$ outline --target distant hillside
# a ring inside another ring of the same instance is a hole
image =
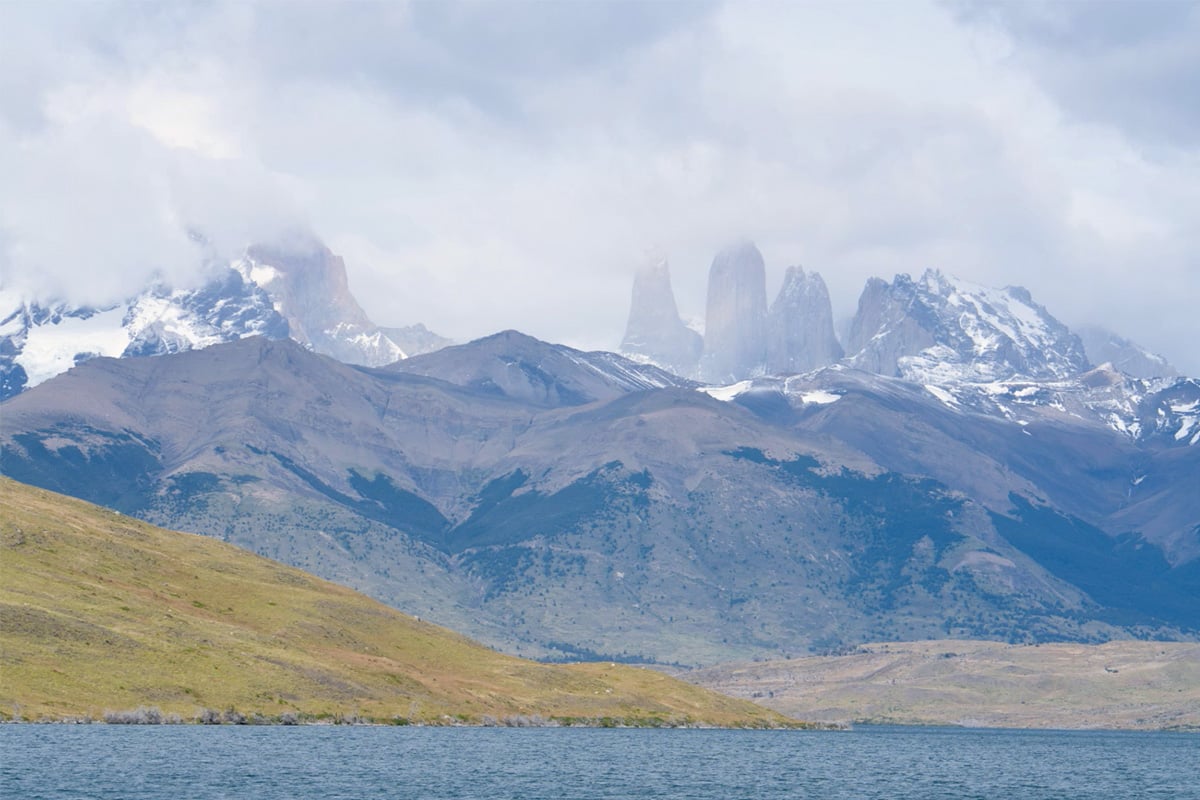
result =
[[[756,700],[786,713],[821,721],[1075,729],[1200,729],[1200,645],[1193,643],[1114,641],[1102,645],[1050,644],[1017,646],[996,642],[964,641],[925,641],[866,645],[847,655],[725,665],[686,674],[686,678],[709,688]]]
[[[655,725],[684,723],[760,727],[792,724],[780,715],[744,701],[727,698],[652,671],[609,664],[543,665],[496,653],[452,632],[404,615],[356,593],[209,538],[166,531],[98,507],[0,477],[0,718],[91,716],[148,706],[192,720],[208,709],[224,717],[229,708],[246,717],[317,719],[356,718],[397,722],[520,721],[530,718]]]
[[[100,504],[166,528],[210,535],[354,589],[520,657],[697,666],[834,651],[866,642],[947,638],[1032,642],[1194,638],[1200,625],[1200,382],[1185,379],[1156,390],[1101,370],[1071,384],[957,384],[949,390],[837,367],[797,376],[766,376],[703,390],[659,370],[606,353],[585,353],[510,331],[378,369],[347,366],[288,340],[247,339],[157,358],[92,359],[0,405],[0,472],[12,479]],[[1121,433],[1095,416],[1103,405],[1131,433]],[[1142,398],[1134,407],[1114,401],[1128,391]]]

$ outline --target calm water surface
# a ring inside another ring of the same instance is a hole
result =
[[[849,732],[334,727],[132,726],[1,725],[0,730],[0,799],[52,798],[152,798],[156,800],[213,800],[217,798],[478,798],[482,800],[563,800],[601,798],[773,799],[778,798],[1002,798],[1006,800],[1089,798],[1200,798],[1200,734],[1015,731],[870,727]]]

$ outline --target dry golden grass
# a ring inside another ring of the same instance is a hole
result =
[[[648,670],[608,664],[545,665],[499,654],[440,627],[411,618],[352,591],[206,537],[166,531],[98,507],[0,478],[0,716],[11,718],[102,717],[105,712],[149,706],[189,719],[205,708],[276,718],[287,713],[309,719],[339,717],[430,723],[528,717],[616,724],[703,724],[727,726],[789,726],[789,719],[751,703],[723,696]]]
[[[783,661],[725,665],[688,674],[699,685],[747,698],[754,698],[785,713],[823,721],[959,725],[993,727],[1103,729],[1200,729],[1200,644],[1133,641],[1113,641],[1098,646],[1073,643],[1022,645],[980,641],[924,641],[866,645],[851,655],[811,657]]]

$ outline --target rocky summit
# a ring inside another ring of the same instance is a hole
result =
[[[310,236],[279,244],[254,246],[232,264],[209,264],[197,286],[174,287],[158,282],[123,302],[97,307],[33,300],[5,290],[0,295],[0,399],[11,397],[90,358],[154,356],[202,348],[251,336],[292,339],[309,348],[347,363],[379,367],[410,355],[431,352],[451,342],[418,324],[401,328],[381,328],[370,321],[349,290],[344,261]]]
[[[249,248],[244,258],[236,262],[233,268],[269,293],[279,311],[288,320],[291,338],[321,353],[347,363],[380,366],[399,360],[407,355],[403,349],[369,319],[350,291],[344,261],[318,241],[307,237],[281,245],[269,246],[260,245]]]
[[[682,376],[695,374],[703,347],[703,337],[683,323],[680,318],[671,284],[667,259],[660,257],[650,257],[636,272],[633,286],[629,319],[619,351],[627,355],[644,358]]]
[[[11,309],[0,322],[0,400],[13,396],[91,358],[99,356],[130,357],[175,353],[250,336],[263,336],[276,339],[289,336],[289,321],[275,310],[269,293],[234,270],[221,269],[200,288],[175,289],[156,283],[128,301],[98,308],[39,303],[0,293],[0,300]]]
[[[1089,361],[1096,365],[1111,364],[1116,370],[1135,378],[1148,378],[1177,377],[1181,373],[1162,356],[1150,351],[1134,342],[1100,326],[1083,326],[1076,329],[1085,349]]]
[[[767,356],[765,266],[761,253],[750,241],[743,241],[725,248],[714,257],[709,273],[703,354],[700,366],[700,379],[715,383],[730,382],[763,372]]]
[[[1032,299],[1029,292],[1021,286],[995,290],[950,277],[936,270],[927,270],[918,281],[903,273],[890,284],[873,277],[864,288],[845,346],[848,365],[874,373],[905,378],[916,382],[940,384],[950,380],[1000,380],[1009,378],[1054,379],[1080,374],[1090,366],[1079,338]]]
[[[767,321],[767,372],[774,374],[792,374],[805,372],[837,362],[843,357],[843,350],[835,335],[830,295],[821,276],[815,272],[805,273],[802,268],[795,266],[787,270],[780,292],[770,308]]]

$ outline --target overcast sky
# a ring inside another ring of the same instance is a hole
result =
[[[35,285],[77,301],[98,302],[135,291],[157,270],[178,281],[196,273],[200,253],[187,231],[201,231],[224,258],[295,229],[309,229],[346,259],[353,291],[375,322],[392,326],[419,322],[460,341],[509,327],[579,347],[613,349],[623,334],[633,270],[650,248],[667,253],[682,314],[700,316],[712,253],[731,239],[751,237],[765,254],[770,294],[792,263],[823,274],[839,317],[851,314],[865,279],[934,268],[988,285],[1021,284],[1067,324],[1098,321],[1159,351],[1194,376],[1200,369],[1200,4],[1176,2],[585,2],[524,3],[278,2],[119,3],[0,0],[0,265],[6,286]]]

